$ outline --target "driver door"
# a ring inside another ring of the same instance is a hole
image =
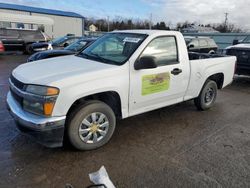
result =
[[[173,104],[178,103],[183,101],[183,97],[185,93],[188,83],[188,79],[184,79],[189,75],[189,69],[179,60],[178,53],[177,41],[175,36],[164,36],[162,37],[158,37],[152,40],[149,44],[144,50],[138,59],[139,61],[135,63],[142,63],[139,58],[147,56],[150,57],[154,57],[157,68],[146,69],[136,70],[132,69],[130,73],[130,91],[129,114],[130,116],[138,114],[156,109]]]

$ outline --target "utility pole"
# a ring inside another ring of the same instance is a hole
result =
[[[229,13],[225,13],[225,24],[224,22],[225,32],[227,29],[228,21],[228,17]]]
[[[107,21],[108,29],[108,33],[110,30],[110,25],[109,20],[109,16],[107,16]]]
[[[150,19],[149,28],[151,31],[152,27],[152,12],[150,15]]]

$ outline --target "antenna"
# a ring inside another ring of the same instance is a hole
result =
[[[110,30],[110,25],[109,20],[109,16],[107,16],[107,21],[108,29],[108,33]]]
[[[225,29],[227,27],[228,21],[228,17],[229,13],[225,13],[225,21],[224,25],[225,23]]]
[[[149,28],[151,31],[152,27],[152,12],[150,15],[150,19]]]

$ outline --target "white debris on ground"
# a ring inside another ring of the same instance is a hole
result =
[[[115,187],[111,180],[110,179],[108,174],[104,166],[103,166],[96,172],[90,173],[89,176],[90,180],[95,184],[97,185],[98,184],[103,184],[108,188],[115,188]]]

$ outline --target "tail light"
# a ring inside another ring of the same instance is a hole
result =
[[[0,41],[0,52],[4,52],[5,50],[3,43]]]

